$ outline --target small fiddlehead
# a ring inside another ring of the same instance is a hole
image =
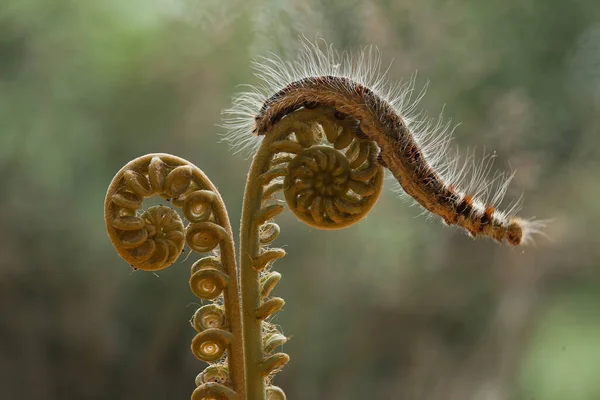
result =
[[[295,110],[273,125],[254,158],[246,188],[242,218],[241,245],[241,289],[244,308],[255,313],[244,313],[244,341],[252,345],[247,346],[246,365],[249,398],[263,398],[266,392],[271,399],[285,398],[282,389],[267,384],[272,376],[288,362],[289,358],[285,353],[275,353],[276,349],[288,340],[274,326],[268,323],[268,318],[283,307],[283,300],[269,295],[281,277],[279,273],[270,270],[273,261],[286,255],[283,250],[269,247],[279,233],[279,227],[271,220],[284,209],[275,199],[281,191],[288,206],[297,218],[308,225],[321,229],[341,229],[357,222],[365,216],[377,201],[383,182],[383,169],[377,161],[378,150],[374,143],[359,134],[357,121],[340,114],[327,106]]]
[[[196,378],[197,387],[192,396],[196,400],[209,398],[230,399],[246,398],[243,360],[242,331],[234,249],[231,228],[225,207],[217,190],[200,169],[183,159],[165,154],[150,154],[131,161],[118,172],[109,186],[105,200],[105,222],[110,239],[119,255],[136,269],[156,271],[172,265],[181,253],[185,244],[198,253],[214,253],[195,262],[191,268],[190,289],[200,299],[214,301],[197,309],[191,322],[197,333],[191,344],[192,353],[199,359],[211,364]],[[170,199],[172,205],[181,209],[184,221],[172,207],[162,206],[153,206],[142,212],[143,199],[154,195]],[[219,362],[226,353],[227,362]],[[222,303],[217,301],[222,296]]]

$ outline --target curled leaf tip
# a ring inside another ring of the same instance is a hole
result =
[[[218,328],[222,329],[226,327],[227,323],[227,320],[223,306],[214,303],[212,304],[208,304],[201,307],[196,311],[192,319],[192,325],[197,332],[201,332],[207,329],[214,328]]]
[[[197,387],[194,391],[191,396],[191,400],[211,400],[215,399],[234,400],[240,399],[236,392],[230,388],[218,383],[210,382]]]
[[[264,343],[264,350],[267,354],[273,352],[276,348],[281,346],[285,344],[288,340],[287,337],[279,333],[274,333],[269,335],[268,334],[265,338]]]
[[[284,353],[276,353],[266,358],[261,364],[261,368],[263,376],[267,376],[276,371],[280,369],[288,363],[290,359],[288,355]]]
[[[256,270],[261,270],[265,268],[269,263],[273,261],[284,257],[287,253],[282,249],[279,248],[275,249],[271,249],[264,252],[254,259],[254,263],[253,265]]]
[[[256,311],[256,316],[258,320],[263,320],[267,318],[276,312],[280,310],[284,306],[285,302],[282,298],[274,297],[264,302]]]
[[[223,272],[214,268],[203,268],[194,273],[190,278],[189,284],[192,291],[196,296],[202,299],[209,300],[214,299],[220,295],[222,291],[226,288],[230,280],[228,276]]]
[[[282,389],[280,387],[274,386],[268,386],[266,392],[267,396],[267,400],[286,400],[286,396]]]
[[[220,359],[233,339],[233,335],[229,332],[225,330],[216,328],[209,328],[197,334],[192,341],[191,348],[193,354],[199,359],[206,362],[212,362]]]
[[[281,274],[275,271],[271,271],[271,272],[264,276],[261,280],[260,284],[261,290],[260,294],[263,299],[268,296],[274,288],[281,278],[282,276]]]

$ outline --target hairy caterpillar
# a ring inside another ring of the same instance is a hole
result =
[[[331,47],[304,41],[298,60],[286,63],[277,57],[261,59],[253,64],[263,85],[240,94],[234,100],[233,107],[223,112],[230,116],[224,125],[229,131],[227,138],[237,151],[260,145],[261,136],[268,135],[272,126],[289,114],[301,108],[331,107],[336,110],[335,117],[339,119],[351,119],[356,122],[357,137],[374,141],[380,149],[378,160],[381,165],[389,169],[404,191],[429,212],[441,217],[446,224],[462,226],[471,236],[488,236],[500,242],[504,240],[515,246],[529,242],[545,225],[544,221],[515,217],[520,203],[514,203],[505,211],[497,210],[514,174],[495,173],[490,179],[492,157],[484,158],[483,162],[476,163],[469,159],[463,165],[457,157],[451,157],[448,152],[451,135],[448,124],[444,124],[440,118],[435,123],[414,109],[424,93],[422,91],[412,103],[410,98],[414,88],[414,80],[404,85],[390,84],[385,73],[381,73],[379,53],[371,47],[354,54],[348,53],[339,54]]]

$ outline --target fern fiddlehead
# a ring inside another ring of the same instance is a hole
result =
[[[244,313],[244,339],[247,344],[246,367],[250,398],[259,398],[260,394],[265,392],[264,379],[286,363],[289,358],[283,353],[270,354],[274,337],[281,342],[285,341],[272,325],[263,326],[264,319],[283,307],[283,299],[267,297],[280,275],[270,270],[270,263],[286,254],[283,250],[269,247],[274,238],[273,232],[280,231],[272,219],[283,210],[283,206],[274,200],[275,194],[282,190],[289,208],[299,219],[311,226],[322,229],[341,229],[356,222],[366,215],[375,203],[381,191],[383,179],[383,170],[377,162],[377,150],[373,143],[357,136],[356,130],[357,122],[350,119],[341,119],[332,108],[322,107],[311,109],[305,108],[292,113],[275,125],[262,142],[253,160],[245,190],[242,218],[241,245],[241,289],[244,310],[256,310],[256,314]],[[269,332],[268,336],[262,335],[265,330]]]
[[[191,268],[190,288],[197,297],[213,302],[198,309],[192,319],[192,325],[197,332],[191,346],[193,354],[201,360],[212,363],[196,380],[197,387],[192,396],[194,400],[213,398],[233,399],[245,397],[245,376],[243,366],[242,330],[233,239],[230,223],[223,201],[212,183],[200,169],[183,159],[167,154],[149,154],[131,161],[120,170],[113,179],[107,191],[104,207],[106,227],[110,239],[120,256],[136,269],[155,271],[171,266],[180,255],[185,243],[196,253],[216,253],[196,261]],[[188,225],[184,227],[183,220],[175,210],[166,206],[154,206],[140,213],[144,199],[154,195],[169,198],[175,207],[180,208]],[[227,351],[227,363],[213,363],[222,358]],[[214,300],[223,296],[223,306]]]

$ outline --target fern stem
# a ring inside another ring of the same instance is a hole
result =
[[[245,363],[247,400],[265,400],[265,381],[261,367],[264,357],[262,338],[262,321],[256,317],[255,311],[260,305],[259,271],[254,268],[254,260],[259,254],[259,225],[255,222],[254,217],[261,208],[263,187],[259,176],[267,169],[270,156],[268,146],[262,145],[254,158],[247,179],[243,203],[240,233],[240,275],[242,306],[242,317],[244,329]]]
[[[219,201],[215,205],[215,211],[218,216],[220,224],[228,233],[221,243],[220,249],[221,262],[225,269],[231,281],[231,285],[223,291],[224,303],[230,326],[230,331],[237,340],[231,342],[228,354],[228,363],[230,375],[232,379],[233,388],[238,395],[240,399],[246,399],[246,378],[244,368],[244,357],[243,332],[238,284],[236,259],[235,258],[235,249],[232,230],[226,209],[218,191],[213,186],[212,190],[219,197]]]

